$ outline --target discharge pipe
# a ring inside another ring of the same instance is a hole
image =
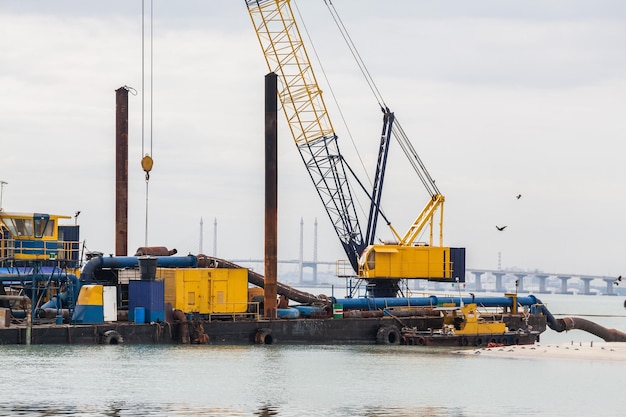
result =
[[[562,324],[562,330],[552,329],[560,332],[564,330],[566,331],[576,329],[588,332],[602,339],[606,342],[626,342],[626,333],[620,331],[615,329],[609,329],[594,322],[582,318],[570,317],[565,317],[557,321]]]
[[[567,331],[576,329],[590,333],[602,339],[606,342],[626,342],[626,333],[620,331],[615,329],[609,329],[594,322],[582,318],[572,317],[566,317],[559,319],[555,318],[542,303],[538,299],[538,305],[533,307],[546,316],[548,327],[557,332]]]

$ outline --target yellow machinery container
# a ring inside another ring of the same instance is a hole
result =
[[[157,279],[162,279],[164,283],[165,303],[170,303],[174,309],[178,309],[186,313],[212,314],[233,313],[243,313],[247,311],[248,301],[248,270],[244,268],[229,269],[225,268],[157,268]]]
[[[450,260],[450,248],[446,247],[420,246],[380,245],[370,245],[363,253],[360,260],[359,275],[365,278],[395,278],[452,279],[453,270]]]

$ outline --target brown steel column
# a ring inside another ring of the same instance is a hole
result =
[[[265,245],[264,268],[265,273],[264,300],[264,317],[272,319],[277,317],[277,213],[278,209],[277,186],[278,177],[277,160],[277,74],[270,73],[265,76]]]
[[[116,92],[116,177],[115,224],[115,256],[127,256],[128,232],[128,92],[127,87],[120,87]]]

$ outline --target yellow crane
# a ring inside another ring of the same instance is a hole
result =
[[[245,0],[256,33],[269,69],[279,76],[279,89],[277,93],[294,140],[311,178],[357,277],[368,282],[368,290],[375,297],[396,296],[399,290],[399,281],[405,279],[420,279],[463,282],[465,278],[465,248],[443,247],[443,207],[445,199],[438,189],[394,115],[386,106],[381,106],[384,116],[378,159],[370,200],[370,209],[365,237],[359,222],[347,173],[353,173],[340,152],[337,137],[293,13],[290,0]],[[397,140],[430,195],[430,199],[404,235],[400,235],[386,218],[380,206],[388,151],[391,137]],[[378,216],[383,217],[395,238],[394,242],[374,244]],[[416,243],[427,227],[429,231],[428,242]],[[434,232],[438,227],[439,241],[435,242]]]

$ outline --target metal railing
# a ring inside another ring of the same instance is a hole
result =
[[[236,321],[239,319],[248,319],[253,318],[257,320],[260,318],[260,302],[254,302],[238,303],[234,302],[232,303],[221,303],[221,305],[232,306],[232,312],[210,313],[208,315],[207,320],[212,321],[213,319],[224,320],[225,317],[228,317],[232,319],[232,321]],[[235,312],[237,306],[242,304],[246,304],[246,310],[242,312]]]
[[[0,238],[0,261],[13,260],[53,260],[80,261],[80,242],[76,241],[59,241],[37,240],[27,240],[7,238]]]

